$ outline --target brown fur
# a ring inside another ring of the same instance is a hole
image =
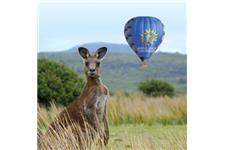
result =
[[[101,82],[100,75],[100,65],[99,67],[100,59],[104,56],[106,52],[106,48],[102,48],[98,49],[96,53],[93,56],[89,54],[88,50],[84,48],[79,48],[79,51],[81,55],[84,59],[84,71],[86,78],[86,84],[83,89],[79,97],[78,97],[73,101],[61,112],[57,118],[51,125],[49,129],[51,129],[48,131],[52,131],[57,132],[57,128],[56,124],[60,123],[63,127],[67,127],[74,123],[75,123],[80,126],[83,131],[85,132],[85,123],[86,123],[92,127],[96,132],[100,134],[103,140],[105,145],[108,143],[109,135],[107,116],[107,98],[105,103],[102,103],[105,105],[97,107],[96,102],[100,96],[109,96],[109,93],[107,87]],[[94,76],[90,76],[90,69],[94,69],[93,68],[95,69],[95,74]]]

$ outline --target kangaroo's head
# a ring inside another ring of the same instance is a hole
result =
[[[94,54],[95,55],[91,55],[88,50],[89,49],[87,49],[83,47],[79,47],[78,49],[81,56],[84,60],[84,72],[87,77],[95,78],[99,78],[101,74],[100,69],[100,65],[101,61],[105,55],[107,51],[107,48],[106,47],[102,47],[97,50]]]

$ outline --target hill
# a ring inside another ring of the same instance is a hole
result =
[[[187,71],[186,62],[186,55],[177,53],[170,53],[158,52],[153,55],[150,61],[150,65],[144,69],[140,68],[141,63],[138,57],[132,52],[128,52],[120,53],[115,50],[110,50],[109,47],[109,52],[102,63],[103,81],[109,88],[112,93],[119,90],[126,91],[133,91],[137,90],[137,86],[140,81],[147,78],[158,79],[166,80],[174,86],[177,93],[186,93],[186,75]],[[47,57],[51,59],[64,64],[68,66],[77,72],[83,77],[83,63],[81,58],[77,52],[76,47],[69,50],[61,52],[57,52],[39,53],[37,57]],[[95,50],[97,48],[91,47]],[[124,47],[119,47],[122,49]]]
[[[129,46],[125,44],[115,43],[99,42],[95,42],[91,43],[87,43],[75,46],[69,49],[64,51],[65,52],[73,52],[77,51],[78,47],[85,47],[89,49],[91,52],[92,50],[92,52],[100,47],[105,47],[103,46],[107,47],[109,52],[124,53],[130,53],[132,50]]]

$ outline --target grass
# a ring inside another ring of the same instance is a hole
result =
[[[121,150],[125,149],[140,150],[147,150],[151,149],[155,150],[161,149],[170,150],[179,150],[186,149],[186,125],[187,121],[186,112],[187,114],[186,105],[186,96],[181,96],[172,98],[166,97],[160,97],[156,98],[148,97],[143,94],[138,92],[130,93],[124,93],[120,92],[115,94],[110,97],[109,103],[108,116],[109,114],[110,139],[108,145],[103,149],[110,150]],[[67,149],[74,149],[77,145],[76,141],[69,128],[66,132],[62,132],[59,136],[43,136],[42,138],[45,142],[44,146],[38,148],[42,149],[62,149],[63,147]],[[53,104],[51,107],[47,108],[40,106],[38,108],[38,127],[40,132],[44,133],[49,125],[55,117],[63,108],[62,106],[57,106]],[[86,149],[101,149],[97,141],[85,141],[85,139],[83,144]]]
[[[120,92],[122,93],[117,93],[110,98],[109,105],[109,118],[111,124],[132,123],[144,123],[149,125],[156,124],[186,124],[187,120],[187,109],[186,96],[181,96],[172,98],[166,97],[159,97],[155,98],[151,97],[148,97],[143,94],[139,92],[133,92],[132,94],[128,94],[124,93]]]
[[[144,124],[120,124],[122,125],[114,126],[110,126],[110,140],[107,148],[110,149],[122,150],[125,149],[132,149],[136,150],[143,149],[157,149],[155,150],[161,149],[165,149],[178,150],[186,149],[186,125],[155,125],[151,126]]]

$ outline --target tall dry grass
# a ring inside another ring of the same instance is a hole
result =
[[[108,144],[107,146],[103,146],[103,140],[102,142],[99,136],[98,137],[97,135],[95,139],[93,139],[88,135],[90,134],[83,134],[82,132],[78,132],[79,136],[81,136],[81,142],[79,145],[79,141],[77,138],[72,132],[72,128],[74,128],[74,126],[68,129],[63,129],[57,134],[44,134],[39,138],[39,142],[38,149],[41,150],[101,150],[99,149],[106,150],[185,150],[187,149],[186,142],[186,134],[180,133],[182,134],[177,134],[176,131],[170,130],[164,133],[163,134],[164,138],[160,140],[152,138],[147,137],[144,135],[135,135],[124,133],[124,138],[121,139],[116,141],[111,139],[110,139]]]
[[[150,97],[145,96],[143,93],[137,92],[131,94],[121,93],[116,93],[113,97],[112,95],[109,101],[109,118],[111,124],[130,123],[146,123],[150,125],[155,124],[153,123],[168,124],[186,124],[187,120],[187,107],[186,96],[181,96],[172,98],[166,97],[160,97],[156,98]]]
[[[38,149],[41,150],[85,150],[96,149],[100,149],[103,147],[104,143],[103,139],[99,137],[101,136],[92,128],[87,126],[84,133],[79,126],[75,124],[73,124],[69,127],[65,128],[58,124],[56,127],[57,131],[53,130],[52,131],[48,130],[47,132],[43,132],[43,130],[38,130]]]
[[[108,109],[108,114],[109,118],[110,126],[118,125],[126,123],[133,124],[139,124],[139,123],[151,125],[154,124],[186,124],[187,119],[186,96],[181,96],[172,98],[166,97],[160,97],[156,98],[148,97],[141,93],[137,92],[132,93],[128,94],[119,92],[111,96],[109,100]],[[65,129],[59,126],[59,133],[55,134],[45,134],[46,130],[57,115],[62,111],[64,107],[53,104],[49,108],[38,106],[38,131],[40,136],[39,139],[39,149],[47,150],[49,149],[53,150],[57,150],[66,149],[71,150],[78,149],[76,150],[85,149],[92,150],[99,149],[103,149],[101,139],[97,133],[94,134],[96,138],[91,138],[89,134],[95,132],[88,128],[86,133],[83,133],[77,126],[73,125],[72,127]],[[147,138],[141,135],[140,136],[124,135],[126,138],[126,145],[122,149],[143,150],[147,150],[151,149],[155,150],[162,149],[186,149],[186,134],[182,133],[178,134],[171,130],[165,133],[164,133],[163,137],[168,140],[162,142]],[[111,139],[108,146],[103,148],[109,150],[120,149]],[[81,146],[80,147],[79,140],[72,132],[75,128],[82,140]]]

